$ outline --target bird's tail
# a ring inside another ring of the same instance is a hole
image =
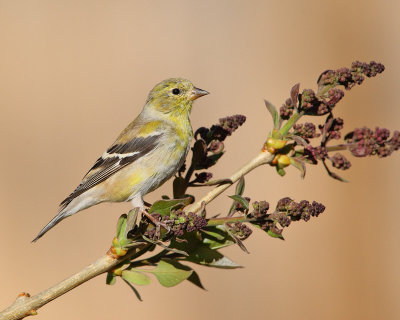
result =
[[[32,242],[36,242],[40,238],[48,231],[64,219],[82,210],[90,207],[100,202],[97,197],[93,197],[90,195],[82,195],[72,199],[68,199],[68,201],[62,201],[60,209],[57,215],[41,230],[37,236]]]
[[[43,228],[32,242],[35,242],[40,238],[48,231],[56,225],[61,221],[67,217],[71,215],[71,213],[70,212],[65,210],[65,208],[59,212],[47,225]]]

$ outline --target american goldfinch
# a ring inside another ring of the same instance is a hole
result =
[[[39,233],[33,241],[37,240],[62,220],[82,210],[103,202],[117,202],[130,201],[134,207],[144,208],[143,196],[159,187],[175,173],[182,165],[188,152],[193,133],[189,117],[193,101],[201,96],[208,95],[207,91],[194,87],[190,81],[180,78],[172,78],[161,82],[154,87],[149,94],[143,109],[136,119],[123,130],[116,140],[95,163],[78,186],[65,200],[61,202],[59,212]]]

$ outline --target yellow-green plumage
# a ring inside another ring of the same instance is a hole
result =
[[[143,196],[157,188],[168,179],[180,168],[187,154],[193,134],[189,117],[193,101],[197,98],[209,93],[193,86],[190,81],[179,78],[172,78],[164,81],[156,85],[150,93],[143,109],[137,118],[124,129],[114,143],[96,162],[73,193],[62,202],[59,213],[44,227],[34,241],[63,219],[77,212],[102,202],[112,202],[131,201],[135,207],[143,207]]]

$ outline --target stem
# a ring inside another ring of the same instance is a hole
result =
[[[125,261],[134,256],[139,256],[142,250],[146,250],[154,244],[140,243],[136,247],[129,249],[125,256],[118,258],[114,257],[110,252],[72,276],[32,297],[20,298],[15,301],[12,305],[0,313],[0,320],[12,320],[21,319],[31,314],[41,307],[64,294],[91,279],[101,274],[112,270]],[[271,162],[274,156],[266,151],[262,151],[255,157],[232,175],[229,179],[234,183],[242,177],[257,167]],[[208,204],[210,202],[227,189],[232,184],[224,184],[216,187],[201,199],[195,203],[186,207],[186,211],[197,212],[202,208],[202,203]],[[245,217],[231,217],[227,218],[217,218],[209,220],[209,225],[216,225],[228,222],[244,221]]]
[[[326,148],[327,152],[340,151],[345,151],[350,149],[348,148],[352,146],[355,144],[349,143],[347,144],[340,144],[332,146],[327,146]],[[300,154],[304,154],[304,149],[299,149],[301,150],[296,150],[296,153]]]
[[[303,112],[297,113],[299,112],[295,112],[291,117],[284,125],[280,130],[281,135],[284,137],[298,120],[302,117],[304,113]]]
[[[29,315],[30,311],[35,311],[41,307],[64,294],[78,286],[95,277],[112,269],[123,261],[138,253],[139,251],[144,250],[150,245],[146,243],[140,243],[137,247],[133,248],[124,256],[116,259],[112,254],[108,253],[83,269],[70,277],[32,297],[22,299],[18,299],[9,307],[0,313],[0,320],[12,320],[21,319]]]
[[[341,151],[348,150],[350,146],[354,145],[352,144],[338,144],[340,145],[331,146],[327,146],[326,148],[327,152],[337,151]]]
[[[188,185],[190,181],[190,179],[191,177],[194,172],[194,168],[192,163],[188,170],[185,176],[185,180]]]
[[[256,219],[252,218],[248,218],[245,216],[240,216],[236,217],[231,217],[213,218],[208,220],[207,225],[208,226],[214,226],[221,225],[226,223],[245,222],[249,222],[256,221]]]
[[[245,165],[234,173],[231,177],[227,178],[232,181],[232,184],[225,184],[218,186],[212,190],[198,201],[195,203],[185,207],[185,211],[197,213],[196,212],[200,211],[203,201],[206,204],[210,203],[210,202],[222,193],[242,177],[257,167],[261,165],[266,164],[272,161],[274,156],[266,151],[261,151],[258,155]]]

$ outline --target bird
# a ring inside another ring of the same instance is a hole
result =
[[[177,172],[184,162],[190,146],[193,135],[190,117],[193,101],[210,93],[196,87],[188,80],[181,78],[171,78],[158,83],[150,92],[143,108],[139,115],[123,130],[112,145],[97,160],[73,192],[61,202],[58,213],[38,234],[32,242],[36,241],[52,228],[64,219],[78,212],[103,202],[131,202],[134,208],[138,208],[151,219],[150,215],[144,210],[143,196],[159,187]]]

